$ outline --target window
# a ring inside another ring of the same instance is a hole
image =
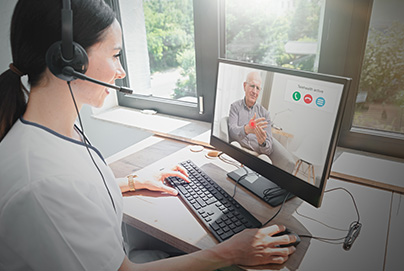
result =
[[[123,62],[126,62],[128,74],[125,84],[130,85],[139,94],[150,95],[143,97],[118,95],[119,104],[140,109],[153,109],[163,113],[208,121],[212,121],[213,103],[217,69],[217,58],[219,57],[349,77],[353,78],[345,112],[339,146],[404,158],[404,91],[402,87],[404,79],[404,46],[404,22],[400,13],[404,4],[399,0],[197,0],[111,0],[120,17],[124,33],[124,53]],[[157,79],[167,73],[174,75],[168,79],[170,87],[164,86],[162,91],[155,87]],[[175,46],[166,44],[167,40],[174,41]],[[166,50],[171,46],[173,51]]]
[[[404,134],[403,130],[404,116],[404,91],[402,86],[404,76],[403,63],[404,52],[403,20],[400,11],[404,9],[402,1],[396,0],[360,0],[330,1],[300,0],[291,1],[285,0],[272,1],[248,0],[224,0],[221,40],[221,56],[226,58],[305,70],[354,78],[350,94],[341,135],[340,146],[399,157],[404,157]]]
[[[114,2],[114,7],[118,12],[123,30],[124,42],[124,64],[127,71],[127,77],[124,82],[135,90],[135,95],[129,96],[118,95],[119,104],[142,109],[153,109],[159,112],[174,115],[209,121],[212,116],[212,111],[209,105],[213,103],[213,97],[206,92],[212,89],[213,80],[203,79],[207,76],[202,67],[211,68],[216,72],[217,46],[217,37],[210,38],[209,35],[199,34],[209,38],[207,46],[201,42],[196,44],[196,32],[202,33],[217,28],[217,20],[207,17],[202,12],[206,10],[213,14],[217,14],[217,2],[210,0],[206,1],[178,0],[120,0]],[[210,57],[202,59],[202,54],[210,53]]]
[[[195,62],[194,30],[193,25],[193,7],[191,1],[174,0],[172,1],[150,0],[143,2],[144,22],[140,22],[136,16],[129,16],[125,17],[125,24],[130,23],[136,30],[138,25],[144,23],[146,39],[141,44],[147,48],[148,58],[145,62],[149,64],[149,69],[145,69],[144,77],[144,82],[147,82],[147,88],[140,89],[138,93],[149,94],[158,97],[170,99],[184,99],[196,103],[196,85]],[[135,54],[131,51],[138,50],[139,39],[136,39],[127,50],[127,56],[130,60],[135,58]],[[128,67],[131,74],[134,69],[131,64],[136,62],[130,61]],[[133,78],[131,79],[130,85],[137,85]]]
[[[373,5],[363,63],[361,72],[353,122],[353,126],[359,128],[370,129],[383,132],[396,133],[400,135],[404,135],[404,48],[404,19],[401,14],[404,9],[404,3],[401,1],[387,1],[375,0]]]
[[[324,1],[320,0],[302,0],[298,1],[286,0],[225,0],[225,13],[224,50],[223,54],[225,58],[250,62],[265,64],[310,71],[318,71],[318,64],[321,35],[322,20]]]
[[[403,86],[404,80],[404,37],[404,23],[401,12],[404,7],[404,3],[399,0],[373,0],[362,0],[354,4],[352,8],[352,20],[350,26],[350,32],[347,44],[347,51],[344,74],[353,78],[353,84],[350,91],[350,101],[347,108],[340,142],[341,146],[404,158],[404,90]]]

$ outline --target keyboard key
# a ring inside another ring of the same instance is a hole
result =
[[[224,241],[225,240],[233,236],[234,234],[235,233],[228,231],[230,232],[226,232],[220,235],[220,239],[221,237]]]
[[[220,228],[215,232],[220,236],[225,233],[224,232],[221,228]]]
[[[196,200],[198,204],[202,207],[205,207],[206,205],[206,204],[201,198],[197,197]]]
[[[225,232],[231,231],[229,230],[231,229],[227,226],[226,226],[221,229]]]
[[[243,226],[239,226],[235,228],[232,230],[236,233],[238,233],[244,230],[246,228]]]
[[[215,222],[211,223],[210,225],[214,231],[216,231],[220,229],[219,225]]]

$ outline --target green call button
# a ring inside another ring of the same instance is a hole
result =
[[[301,98],[301,93],[297,91],[295,91],[292,96],[295,101],[299,101]]]

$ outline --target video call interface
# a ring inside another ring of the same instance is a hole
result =
[[[250,153],[314,186],[319,187],[321,183],[324,170],[344,85],[305,77],[303,72],[301,76],[258,69],[227,63],[220,63],[218,73],[213,131],[214,136],[246,152]],[[268,145],[263,148],[257,147],[259,132],[248,134],[247,138],[232,136],[233,131],[240,131],[240,127],[248,126],[253,130],[256,124],[251,120],[254,116],[253,111],[243,108],[248,90],[255,92],[255,105],[264,107],[258,111],[264,116],[255,117],[266,117],[267,126],[266,130],[266,137],[272,137],[272,151],[268,151]],[[254,73],[254,83],[247,82]],[[232,103],[235,104],[231,115],[230,112]]]

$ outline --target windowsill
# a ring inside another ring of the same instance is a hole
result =
[[[144,113],[140,110],[117,106],[105,111],[97,114],[93,114],[91,117],[104,121],[120,124],[126,126],[133,127],[150,132],[156,135],[179,140],[208,147],[211,147],[209,143],[210,142],[211,124],[206,122],[166,115],[158,113],[154,114],[148,114]]]
[[[343,180],[362,184],[381,189],[400,193],[404,193],[404,184],[402,180],[402,177],[404,173],[404,159],[395,158],[366,152],[343,148],[338,147],[331,170],[331,177],[337,178]]]

